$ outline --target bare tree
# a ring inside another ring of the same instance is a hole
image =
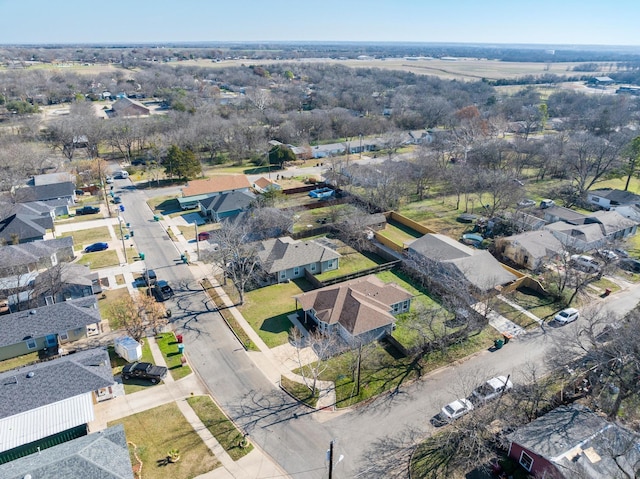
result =
[[[321,374],[328,369],[329,365],[328,359],[335,353],[338,345],[338,339],[336,334],[324,334],[318,331],[309,332],[304,336],[298,328],[293,327],[290,332],[290,336],[291,340],[295,346],[296,356],[296,361],[299,367],[299,373],[302,377],[305,385],[313,396],[317,391],[317,383]],[[303,353],[308,347],[314,352],[311,355]]]
[[[211,252],[208,261],[214,262],[222,269],[225,285],[227,278],[231,279],[238,292],[240,304],[244,304],[245,299],[244,295],[247,285],[256,278],[259,264],[259,259],[257,255],[259,244],[251,241],[253,233],[248,223],[241,221],[223,221],[220,228],[212,232],[211,241],[218,244],[217,250]]]

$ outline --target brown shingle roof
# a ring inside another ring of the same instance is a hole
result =
[[[413,296],[395,283],[385,283],[373,275],[367,276],[329,286],[295,296],[305,311],[313,309],[318,319],[328,324],[340,323],[349,333],[355,336],[392,323],[396,320],[390,312],[392,305],[409,299]]]
[[[219,175],[211,178],[190,181],[186,187],[182,189],[183,197],[193,196],[207,194],[214,194],[242,189],[251,187],[250,183],[245,175]]]

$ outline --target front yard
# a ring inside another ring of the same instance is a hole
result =
[[[188,364],[182,365],[181,359],[182,355],[179,351],[179,344],[172,332],[158,334],[155,339],[163,355],[170,373],[175,381],[189,375],[192,371]]]
[[[59,236],[64,237],[72,236],[74,243],[74,249],[79,251],[90,244],[98,242],[107,242],[112,239],[109,230],[107,226],[100,226],[102,227],[83,229],[64,233]]]
[[[133,452],[139,457],[142,464],[145,479],[163,479],[169,477],[173,479],[189,479],[200,475],[219,467],[220,463],[182,414],[174,402],[161,406],[108,423],[108,426],[123,424],[129,445],[130,455],[134,470],[138,469],[138,462]],[[167,458],[170,450],[177,450],[180,454],[180,461],[173,463],[168,462]]]
[[[245,294],[245,304],[238,308],[241,313],[266,344],[270,348],[284,344],[288,341],[289,330],[293,327],[287,316],[295,313],[296,304],[293,296],[313,289],[309,281],[299,279],[290,282],[277,284],[253,290]]]

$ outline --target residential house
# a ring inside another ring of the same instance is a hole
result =
[[[520,427],[506,437],[510,440],[509,457],[516,461],[533,476],[554,479],[619,479],[637,476],[640,465],[640,450],[637,446],[640,441],[640,436],[614,423],[609,422],[582,405],[575,404],[559,407],[540,417],[530,423]]]
[[[0,221],[0,244],[17,244],[31,242],[43,239],[46,233],[46,228],[36,222],[37,218],[31,216],[27,216],[19,214],[11,214]]]
[[[200,213],[204,216],[216,222],[220,221],[227,218],[235,217],[250,208],[255,200],[255,196],[252,192],[236,191],[219,194],[202,199],[198,202]]]
[[[309,146],[296,146],[289,144],[284,144],[276,140],[271,140],[267,143],[273,148],[282,148],[289,149],[294,155],[296,159],[302,160],[306,160],[312,158],[311,147]]]
[[[537,271],[551,259],[556,258],[561,256],[565,249],[560,241],[548,230],[536,230],[501,238],[496,240],[496,250],[505,258],[517,265],[532,271]]]
[[[343,282],[297,295],[293,296],[304,312],[305,318],[316,323],[320,332],[327,334],[337,334],[349,344],[367,343],[391,333],[395,324],[395,315],[410,311],[412,294],[394,283],[385,283],[373,274],[363,277]]]
[[[64,205],[69,206],[75,204],[76,197],[75,192],[76,188],[74,176],[67,173],[52,173],[54,174],[36,175],[27,184],[13,189],[14,198],[17,203],[24,203],[38,201],[42,201],[48,204],[55,203],[51,205],[58,209],[64,209]]]
[[[40,479],[58,479],[62,477],[73,478],[128,479],[134,479],[134,475],[123,424],[118,424],[112,427],[46,448],[42,448],[33,453],[27,449],[21,457],[3,465],[0,457],[0,479],[21,479],[29,477]],[[6,458],[10,459],[13,455],[5,454]]]
[[[41,307],[13,313],[4,316],[0,322],[0,361],[12,358],[36,351],[57,352],[59,345],[63,345],[101,332],[101,318],[95,297],[91,296],[74,300],[61,302]]]
[[[5,462],[45,448],[47,444],[54,444],[86,435],[88,423],[94,420],[94,404],[114,396],[118,388],[114,380],[109,357],[106,348],[97,348],[77,352],[48,361],[36,363],[0,373],[0,395],[3,399],[0,403],[0,458]],[[82,477],[90,477],[83,473]]]
[[[475,292],[484,293],[514,281],[516,276],[499,263],[488,251],[475,249],[461,243],[441,234],[427,234],[408,244],[408,254],[422,270],[426,270],[429,275],[447,284],[466,284]]]
[[[365,152],[372,152],[380,150],[380,139],[360,139],[358,138],[348,142],[340,143],[317,145],[311,147],[312,157],[315,159],[344,155],[348,153],[351,154],[357,154]]]
[[[586,215],[564,208],[552,207],[550,213],[545,213],[545,219],[552,222],[544,227],[555,235],[563,244],[581,252],[593,250],[604,246],[614,241],[636,234],[637,224],[634,220],[626,218],[616,211],[599,211]]]
[[[640,196],[631,192],[622,190],[607,188],[603,188],[590,191],[587,194],[587,201],[594,205],[606,210],[608,210],[614,207],[630,205],[640,205]]]
[[[253,185],[253,189],[259,193],[263,193],[274,190],[280,191],[283,188],[275,181],[264,177],[260,177],[254,181]]]
[[[251,188],[251,184],[245,175],[217,175],[207,179],[193,180],[188,183],[186,187],[182,188],[182,197],[178,198],[178,202],[183,210],[197,208],[199,201],[212,196],[233,192],[244,192],[249,193]]]
[[[99,273],[91,271],[89,267],[84,265],[67,263],[56,267],[51,268],[39,274],[33,281],[33,288],[30,293],[28,303],[30,308],[44,306],[50,304],[92,296],[102,291],[99,278]],[[12,306],[12,298],[9,296],[9,302]]]
[[[341,255],[332,249],[313,240],[294,240],[288,236],[283,238],[270,239],[260,242],[257,254],[260,260],[261,267],[271,282],[281,282],[305,276],[305,270],[314,275],[339,268],[339,259]]]
[[[123,96],[113,103],[111,108],[114,116],[121,117],[130,117],[147,116],[151,114],[151,109],[140,102]]]
[[[0,247],[0,278],[9,277],[14,275],[40,271],[51,267],[63,262],[71,262],[75,257],[73,249],[73,238],[69,236],[48,240],[44,240],[14,245],[9,245]]]
[[[410,144],[415,144],[417,145],[422,144],[429,144],[433,142],[433,137],[432,133],[428,130],[412,130],[407,133],[408,138],[406,142]]]

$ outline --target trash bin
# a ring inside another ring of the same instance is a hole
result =
[[[500,339],[496,339],[494,342],[494,345],[496,349],[500,349],[502,348],[504,344],[504,340]]]
[[[606,288],[604,292],[604,295],[605,297],[610,295],[612,290],[610,288]]]
[[[145,253],[141,252],[139,254],[140,259],[143,260],[145,259]]]
[[[183,344],[178,344],[178,351],[181,355],[184,351],[185,345]]]
[[[130,236],[129,234],[125,234],[124,237],[125,240],[127,240],[131,237]]]
[[[176,335],[177,342],[180,344],[181,343],[183,343],[183,336],[179,334],[180,335]]]
[[[159,221],[160,219],[161,218],[157,215],[153,215],[155,216],[153,217],[154,221]]]
[[[134,231],[132,230],[130,230],[130,236],[133,237],[134,237]]]

